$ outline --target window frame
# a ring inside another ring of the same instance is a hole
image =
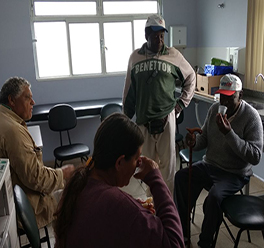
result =
[[[33,52],[35,69],[36,79],[40,81],[68,79],[85,78],[101,77],[112,76],[120,76],[125,74],[125,71],[111,72],[106,72],[106,62],[104,40],[104,23],[111,22],[130,22],[132,27],[131,31],[132,43],[132,51],[135,50],[134,25],[134,21],[137,20],[147,19],[148,16],[153,13],[139,14],[130,14],[110,15],[103,15],[103,2],[108,0],[78,0],[78,2],[96,2],[96,15],[77,16],[71,15],[45,16],[36,16],[34,10],[34,2],[71,2],[75,0],[30,0],[30,19],[32,38]],[[69,71],[69,75],[45,77],[40,77],[39,73],[36,44],[37,40],[35,35],[34,24],[36,22],[56,22],[59,21],[65,22],[66,26],[67,38],[67,47],[68,55]],[[70,40],[69,25],[71,23],[98,23],[99,25],[100,44],[101,66],[101,73],[89,74],[73,74],[72,61]],[[157,12],[162,15],[162,0],[150,0],[157,2]],[[132,0],[135,1],[143,1],[141,0]],[[121,0],[124,1],[130,1],[128,0]]]

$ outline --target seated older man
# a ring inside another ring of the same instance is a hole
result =
[[[218,113],[219,103],[213,104],[209,110],[204,124],[202,128],[202,134],[193,135],[188,134],[186,138],[188,143],[194,145],[194,150],[207,149],[203,160],[193,164],[191,182],[191,208],[193,207],[203,188],[210,190],[203,205],[204,217],[198,243],[199,247],[206,248],[211,247],[214,235],[222,220],[223,214],[220,206],[223,199],[238,192],[244,185],[248,183],[252,172],[252,165],[257,165],[262,157],[263,134],[263,129],[261,119],[257,111],[242,99],[242,82],[236,75],[228,74],[221,78],[219,90],[215,93],[220,93],[220,104],[228,107],[225,115]],[[175,178],[175,199],[179,212],[183,228],[184,236],[188,238],[188,224],[187,220],[188,214],[188,172],[189,168],[184,168],[176,173]]]
[[[14,77],[7,80],[3,86],[0,92],[0,158],[9,158],[10,164],[12,181],[13,185],[18,184],[25,192],[34,210],[38,226],[40,228],[52,222],[57,205],[57,201],[54,197],[53,193],[57,190],[64,188],[64,179],[68,180],[74,169],[73,165],[67,165],[59,169],[55,169],[44,166],[42,158],[42,153],[41,148],[37,147],[28,130],[25,121],[31,119],[33,107],[35,103],[32,97],[31,86],[29,82],[22,78]]]

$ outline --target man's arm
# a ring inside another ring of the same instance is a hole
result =
[[[195,73],[193,69],[186,59],[182,56],[182,59],[180,64],[179,67],[184,78],[184,81],[182,87],[182,91],[180,96],[178,100],[175,108],[176,114],[178,113],[184,108],[188,107],[188,106],[192,99],[193,98],[196,85],[196,77]]]
[[[32,139],[30,135],[26,130],[25,127],[22,126],[17,129],[12,129],[9,134],[9,139],[13,140],[12,144],[16,143],[16,147],[12,147],[12,145],[7,140],[3,141],[5,142],[6,151],[13,171],[15,172],[21,183],[30,189],[46,194],[53,192],[53,191],[64,187],[63,178],[63,173],[61,169],[54,169],[44,166],[42,159],[42,152],[39,148],[34,146]]]
[[[226,116],[223,118],[222,116],[218,117],[218,121],[222,123],[218,125],[226,126],[225,130],[229,130],[228,132],[224,132],[226,140],[231,148],[234,152],[236,154],[240,157],[245,161],[253,165],[257,165],[260,161],[262,155],[263,139],[263,130],[262,123],[260,117],[258,113],[251,114],[251,118],[248,118],[248,122],[244,129],[243,137],[240,137],[232,128],[230,124],[226,118]]]

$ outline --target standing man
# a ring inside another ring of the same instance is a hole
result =
[[[10,162],[11,175],[13,186],[17,184],[24,190],[33,208],[39,228],[43,227],[52,222],[54,213],[57,207],[57,202],[53,195],[54,191],[64,188],[64,181],[70,178],[74,169],[73,165],[68,165],[64,166],[60,169],[54,169],[44,166],[42,158],[42,153],[41,148],[37,147],[28,130],[25,121],[30,120],[32,116],[33,105],[35,104],[30,87],[30,83],[22,78],[14,77],[7,80],[3,86],[0,92],[0,158],[8,158]]]
[[[142,154],[156,161],[159,165],[164,180],[168,186],[171,192],[173,192],[174,177],[176,170],[175,135],[175,118],[184,108],[188,106],[194,94],[196,81],[195,72],[179,51],[172,47],[167,47],[164,43],[164,37],[165,31],[168,32],[165,26],[165,20],[159,15],[155,14],[148,17],[145,27],[145,37],[147,41],[141,48],[134,51],[131,55],[129,61],[123,95],[123,103],[124,113],[131,119],[136,113],[136,122],[139,126],[145,138]],[[175,97],[175,81],[180,79],[182,87],[182,92],[179,98]]]
[[[244,185],[248,183],[252,173],[252,165],[257,165],[262,157],[263,135],[263,129],[261,119],[258,111],[241,99],[243,94],[241,80],[236,75],[228,74],[221,78],[219,90],[215,93],[220,93],[220,104],[227,107],[226,115],[218,114],[219,102],[214,103],[209,110],[202,129],[202,134],[187,134],[186,139],[187,143],[194,145],[194,150],[201,150],[206,148],[206,153],[202,161],[193,164],[192,168],[191,187],[191,210],[199,196],[202,189],[208,190],[208,194],[203,205],[204,218],[198,244],[202,248],[211,248],[214,235],[222,221],[223,215],[221,208],[221,203],[223,199],[238,192]],[[187,167],[175,173],[175,199],[181,219],[185,240],[187,240],[188,234],[187,226],[188,208],[188,188],[189,168]]]

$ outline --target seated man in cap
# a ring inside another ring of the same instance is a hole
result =
[[[207,196],[203,205],[204,217],[198,243],[199,247],[206,248],[211,247],[214,235],[222,221],[223,216],[220,205],[223,199],[238,192],[244,185],[248,183],[252,173],[252,165],[257,165],[262,157],[263,131],[261,119],[256,109],[251,106],[242,99],[242,82],[236,75],[228,74],[221,77],[219,90],[215,93],[220,93],[220,104],[217,102],[212,105],[209,110],[203,126],[201,134],[187,134],[186,141],[193,146],[193,150],[207,149],[203,160],[193,164],[191,182],[191,210],[203,188],[209,191]],[[184,168],[176,173],[175,178],[175,199],[181,219],[184,236],[188,237],[187,229],[188,225],[187,219],[188,213],[188,172],[189,168]],[[223,115],[218,112],[219,105],[227,106],[226,114]]]
[[[164,36],[167,31],[164,19],[159,15],[155,14],[148,17],[145,27],[145,37],[147,42],[143,44],[141,48],[134,51],[131,55],[129,60],[124,90],[123,99],[124,112],[130,119],[136,114],[136,122],[139,126],[145,138],[142,154],[156,161],[159,165],[163,178],[172,193],[174,185],[174,177],[176,170],[175,135],[175,118],[183,109],[189,105],[194,93],[196,83],[196,79],[194,71],[190,65],[178,50],[173,47],[167,47],[164,43]],[[175,97],[176,80],[181,81],[182,92],[179,98]]]

